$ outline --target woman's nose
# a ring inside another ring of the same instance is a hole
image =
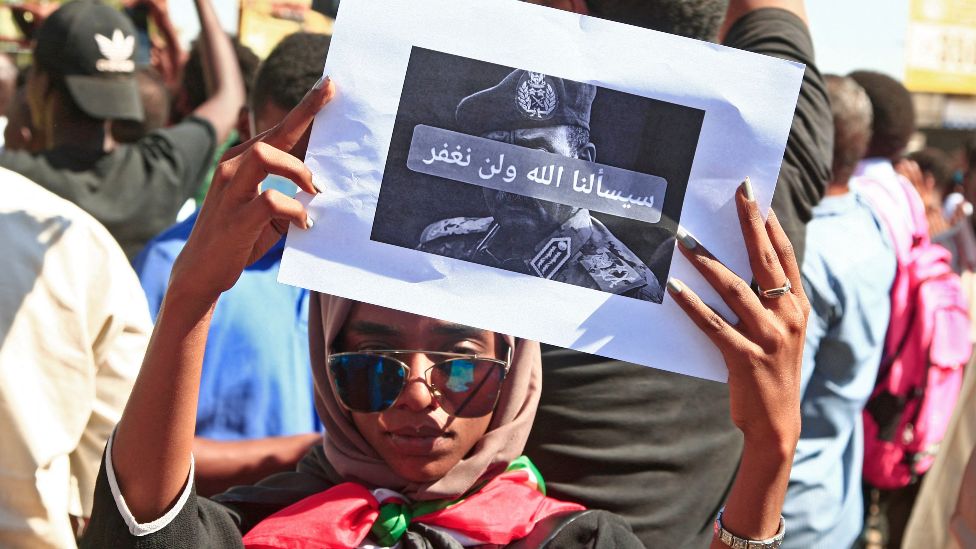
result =
[[[430,365],[429,361],[421,358],[416,358],[410,365],[410,376],[397,402],[397,406],[405,408],[412,411],[421,412],[436,408],[437,402],[431,393],[432,389],[427,385],[425,377],[425,371]]]

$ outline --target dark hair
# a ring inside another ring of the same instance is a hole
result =
[[[896,160],[901,156],[915,130],[915,114],[911,94],[900,82],[886,75],[871,71],[855,71],[849,75],[864,89],[872,103],[873,113],[873,134],[867,152],[867,157],[880,157]]]
[[[940,149],[929,147],[910,154],[908,157],[917,163],[922,172],[931,174],[935,181],[935,189],[937,193],[943,197],[952,192],[954,184],[950,157]]]
[[[619,22],[707,41],[714,41],[724,18],[728,5],[728,0],[586,0],[587,7],[591,15]]]
[[[170,111],[170,97],[166,85],[157,71],[150,67],[144,66],[137,68],[135,75],[140,97],[144,108],[144,118],[142,122],[124,120],[114,121],[112,125],[112,135],[115,140],[122,143],[134,143],[150,132],[165,126],[169,119]]]
[[[832,182],[840,184],[846,183],[849,179],[859,161],[864,157],[871,136],[872,120],[872,105],[865,91],[851,78],[827,74],[824,78],[830,102],[834,128],[834,146],[832,166],[834,172]]]
[[[203,67],[201,48],[199,38],[193,44],[186,62],[183,68],[182,81],[182,88],[186,98],[185,108],[186,112],[176,113],[180,116],[185,116],[204,103],[208,97]],[[244,45],[236,38],[231,38],[244,82],[246,95],[250,96],[254,76],[260,63],[260,59],[251,49]]]
[[[255,111],[270,101],[280,108],[286,110],[293,109],[322,75],[326,56],[331,43],[331,37],[327,35],[300,32],[289,35],[278,44],[259,68],[254,83],[250,105]]]

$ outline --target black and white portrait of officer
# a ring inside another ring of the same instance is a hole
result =
[[[437,221],[427,226],[420,235],[419,250],[612,293],[659,303],[663,300],[663,289],[651,269],[586,209],[541,200],[516,194],[484,188],[483,192],[490,217],[454,217]],[[590,114],[597,90],[595,86],[516,69],[496,85],[468,96],[458,103],[456,117],[460,132],[595,163],[597,148],[590,140]]]

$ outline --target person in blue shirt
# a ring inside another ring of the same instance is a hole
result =
[[[307,333],[308,291],[276,282],[284,245],[284,237],[259,260],[245,270],[237,284],[221,297],[214,312],[212,327],[206,344],[198,408],[194,451],[198,492],[205,495],[220,492],[233,485],[253,483],[277,471],[291,470],[311,445],[321,442],[321,425],[315,412]],[[255,135],[276,125],[300,100],[321,76],[330,40],[329,36],[297,32],[279,43],[258,71],[249,106],[250,129]],[[174,262],[189,237],[197,216],[193,215],[154,238],[133,262],[147,296],[153,318],[158,315]],[[270,175],[262,184],[262,189],[272,188],[287,195],[294,195],[298,188],[286,179]]]
[[[863,505],[861,486],[863,451],[862,410],[874,387],[890,316],[890,291],[896,268],[895,252],[882,223],[855,189],[848,186],[851,175],[866,150],[871,133],[872,106],[864,90],[851,78],[825,77],[836,127],[832,179],[807,228],[807,246],[802,268],[803,283],[811,303],[802,368],[801,434],[795,455],[783,513],[789,527],[783,548],[851,548],[863,529]]]

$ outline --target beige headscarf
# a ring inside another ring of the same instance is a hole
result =
[[[410,482],[397,475],[361,435],[352,420],[351,416],[337,401],[329,382],[325,364],[334,340],[341,330],[354,302],[346,299],[313,292],[309,304],[309,340],[316,395],[315,404],[326,430],[324,441],[325,454],[333,469],[345,479],[359,482],[369,487],[395,490],[415,500],[454,499],[465,493],[482,478],[502,472],[509,462],[522,453],[534,419],[540,395],[542,378],[540,348],[537,343],[504,336],[513,351],[511,365],[488,429],[466,457],[458,463],[442,478],[430,483],[420,484]]]

